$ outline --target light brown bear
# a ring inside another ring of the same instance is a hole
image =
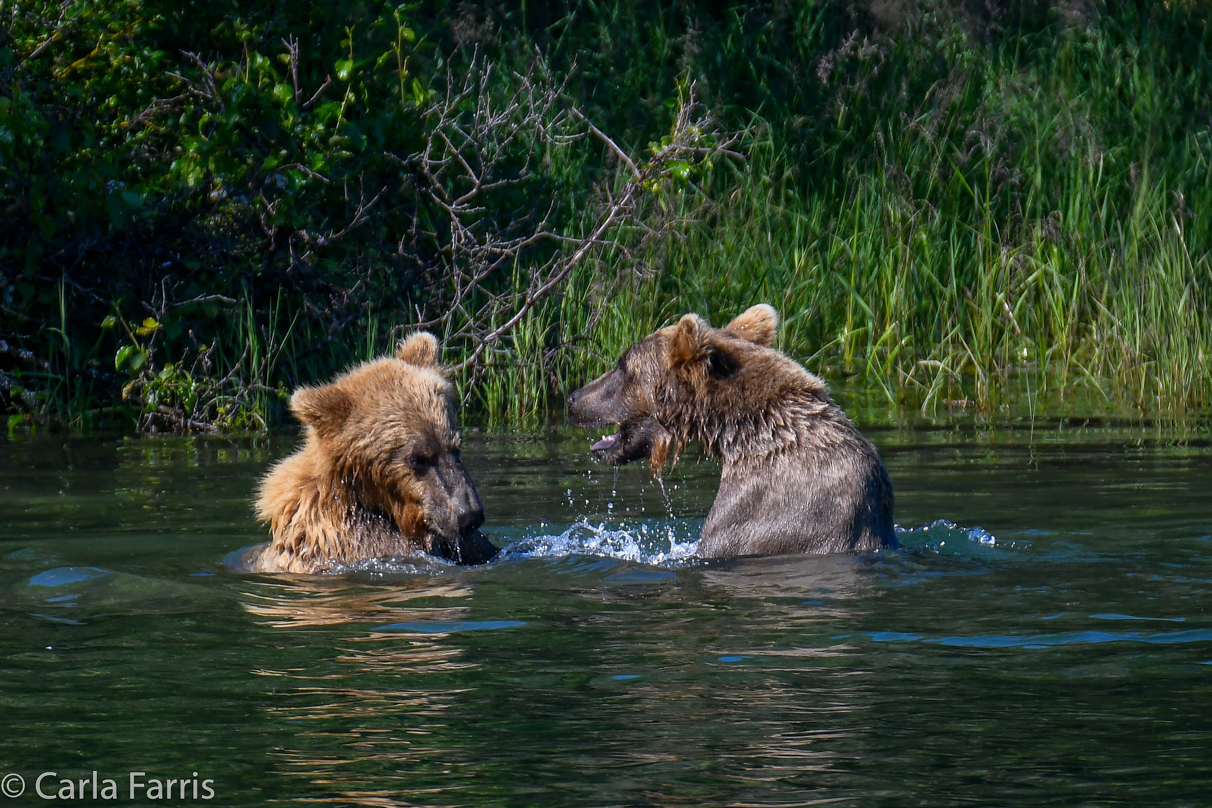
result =
[[[303,447],[273,467],[260,486],[256,515],[271,525],[272,541],[252,549],[243,561],[253,571],[315,573],[367,559],[406,556],[422,551],[463,564],[481,563],[494,557],[497,549],[477,530],[484,520],[480,500],[459,458],[460,438],[456,423],[454,388],[438,363],[438,342],[432,335],[420,331],[401,344],[394,355],[364,363],[323,386],[296,390],[289,409],[306,427]]]
[[[615,465],[647,457],[657,474],[671,452],[675,456],[692,439],[723,463],[721,486],[702,529],[697,554],[707,558],[794,553],[860,552],[895,547],[892,484],[877,451],[831,399],[825,382],[770,346],[779,324],[777,312],[766,304],[751,307],[722,329],[712,329],[699,315],[687,314],[675,325],[657,331],[626,350],[614,368],[568,397],[570,419],[574,426],[589,428],[612,424],[621,428],[590,447],[594,454]]]

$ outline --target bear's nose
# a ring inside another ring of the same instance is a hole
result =
[[[459,515],[458,524],[460,533],[467,533],[480,527],[484,521],[484,515],[483,510],[478,501],[471,504],[471,506],[462,510]]]
[[[579,389],[568,394],[566,398],[566,404],[569,409],[574,408],[577,404],[582,396],[582,390]]]

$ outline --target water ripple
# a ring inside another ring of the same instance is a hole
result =
[[[1184,631],[1149,633],[1143,632],[1127,632],[1083,631],[1029,635],[983,635],[971,636],[953,635],[933,638],[901,632],[873,632],[866,635],[875,642],[921,642],[956,647],[991,648],[1041,648],[1063,645],[1081,645],[1117,642],[1164,644],[1212,641],[1212,629],[1193,629]]]
[[[525,621],[511,620],[489,620],[485,621],[418,621],[394,623],[378,626],[373,630],[378,631],[400,631],[418,634],[444,634],[458,632],[481,630],[490,630],[519,627],[525,625]]]

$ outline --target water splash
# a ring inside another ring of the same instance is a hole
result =
[[[668,518],[672,520],[675,518],[674,511],[674,506],[672,498],[666,488],[663,476],[659,476],[656,478]]]
[[[974,551],[1018,549],[1031,546],[1029,541],[1017,541],[1001,540],[980,526],[964,527],[945,519],[938,519],[928,525],[912,528],[897,528],[898,541],[907,548],[920,548],[943,554],[959,553],[970,554]]]
[[[489,531],[501,550],[492,563],[537,558],[598,557],[669,568],[687,567],[699,560],[696,553],[702,521],[673,518],[645,520],[637,523],[617,521],[592,522],[582,516],[577,522],[563,528],[543,522],[522,529],[493,528]],[[942,555],[998,555],[1001,551],[1030,546],[1030,542],[1001,540],[980,526],[962,527],[941,518],[925,526],[897,529],[898,540],[906,549],[932,552]],[[429,575],[461,569],[453,562],[419,552],[411,556],[369,559],[335,567],[327,572],[338,574],[354,573],[373,577],[395,575]],[[243,556],[243,550],[229,556],[225,563],[229,568],[241,569],[233,560]],[[672,508],[671,500],[662,485],[666,507]]]
[[[698,526],[685,520],[649,521],[636,525],[599,523],[595,525],[583,518],[561,532],[523,536],[504,547],[498,557],[502,560],[529,558],[580,556],[596,556],[660,566],[679,566],[693,558],[697,546]]]

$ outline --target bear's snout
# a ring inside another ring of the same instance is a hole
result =
[[[570,411],[570,416],[577,408],[579,403],[583,397],[583,388],[580,388],[568,394],[566,401],[568,407]]]
[[[584,402],[587,387],[582,387],[569,394],[566,401],[569,413],[569,420],[572,425],[583,428],[589,428],[600,425],[592,416],[585,412]]]
[[[611,424],[622,424],[627,418],[627,410],[624,399],[624,390],[617,370],[612,370],[568,395],[566,402],[568,407],[570,424],[579,428],[593,428]]]
[[[436,512],[430,528],[450,538],[469,535],[485,522],[483,508],[477,492],[466,471],[455,455],[448,454],[440,460],[437,471],[437,490],[432,493],[435,498],[433,505]]]
[[[470,500],[464,503],[458,514],[458,526],[460,534],[464,535],[479,528],[485,521],[483,508],[473,490]]]

